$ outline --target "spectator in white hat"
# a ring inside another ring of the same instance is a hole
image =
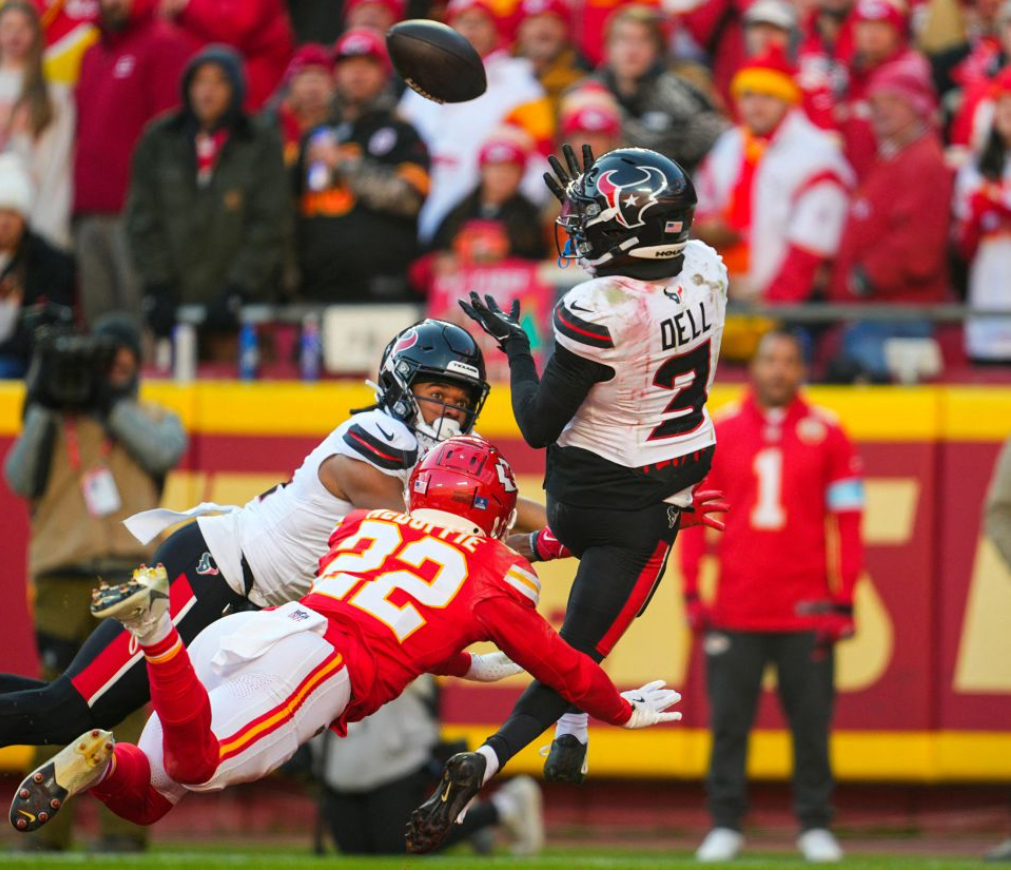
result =
[[[73,259],[29,228],[28,219],[34,204],[33,187],[26,168],[20,158],[12,154],[2,154],[0,158],[0,379],[21,378],[26,373],[32,350],[32,331],[23,318],[29,308],[48,303],[71,306],[74,298],[75,275]]]

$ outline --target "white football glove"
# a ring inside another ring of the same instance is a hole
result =
[[[629,729],[639,729],[662,723],[681,721],[682,716],[681,712],[663,712],[681,700],[681,695],[674,690],[665,688],[665,680],[655,680],[636,690],[621,693],[621,696],[630,702],[633,708],[632,715],[623,727]]]
[[[503,652],[498,651],[481,655],[471,653],[471,665],[464,678],[470,680],[478,682],[494,682],[522,672],[523,668],[514,662]]]

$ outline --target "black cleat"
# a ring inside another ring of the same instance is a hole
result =
[[[467,752],[453,755],[445,765],[439,785],[434,794],[411,814],[405,836],[407,851],[411,853],[427,853],[438,847],[468,804],[479,792],[483,782],[486,765],[485,757],[477,753]]]
[[[547,782],[557,782],[577,784],[581,784],[587,771],[587,764],[588,744],[582,743],[574,736],[570,734],[563,734],[553,740],[543,770],[544,777]]]
[[[9,820],[16,830],[23,832],[35,831],[52,819],[70,797],[81,793],[98,781],[113,753],[115,741],[111,732],[94,728],[85,733],[37,769],[22,782],[12,802]]]

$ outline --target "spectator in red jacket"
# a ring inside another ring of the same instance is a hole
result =
[[[308,43],[299,47],[288,66],[284,79],[287,92],[277,107],[276,116],[282,137],[286,165],[291,166],[296,162],[303,137],[311,131],[327,123],[330,119],[335,92],[334,71],[334,57],[328,49],[317,43]]]
[[[221,43],[232,46],[243,56],[247,82],[247,92],[244,108],[248,113],[260,110],[280,83],[294,49],[294,42],[285,0],[159,0],[161,14],[171,19],[201,46],[213,43]]]
[[[945,165],[941,142],[932,120],[936,106],[932,83],[915,64],[892,64],[879,72],[868,88],[873,126],[877,141],[877,156],[853,194],[837,257],[830,293],[836,300],[896,303],[934,303],[944,301],[949,292],[947,253],[953,186],[952,175]],[[933,331],[928,321],[856,323],[845,330],[843,342],[843,358],[873,378],[887,377],[883,346],[890,337],[929,337]]]
[[[845,153],[859,180],[867,172],[877,153],[877,143],[868,102],[868,89],[873,76],[886,65],[900,62],[906,66],[918,66],[917,75],[929,80],[930,68],[925,58],[908,45],[908,17],[902,0],[859,0],[852,13],[854,49],[846,95],[836,113],[845,146]]]
[[[155,0],[100,0],[100,40],[84,54],[77,90],[77,123],[74,186],[75,239],[85,321],[90,323],[109,310],[124,310],[139,318],[141,314],[140,291],[129,257],[121,215],[127,190],[132,152],[146,124],[155,116],[179,103],[179,76],[193,46],[186,36],[172,25],[155,17]]]
[[[714,602],[703,604],[698,591],[699,560],[705,549],[702,526],[681,532],[685,609],[693,632],[703,636],[713,744],[708,781],[708,804],[714,826],[696,854],[700,862],[726,862],[735,857],[745,842],[740,827],[747,807],[745,772],[748,736],[756,713],[766,665],[776,665],[779,698],[792,730],[794,767],[794,808],[802,830],[797,844],[807,862],[839,862],[843,853],[830,831],[833,782],[828,748],[834,696],[834,643],[853,634],[853,591],[863,564],[860,528],[864,494],[859,458],[833,413],[811,405],[799,391],[805,374],[802,341],[782,329],[764,335],[751,365],[751,389],[742,401],[715,417],[719,450],[704,485],[723,491],[731,508],[717,546],[719,573]]]

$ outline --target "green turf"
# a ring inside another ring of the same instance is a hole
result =
[[[306,852],[264,847],[246,851],[228,848],[218,850],[170,848],[161,846],[145,854],[102,855],[77,852],[49,855],[0,854],[0,869],[30,868],[195,869],[217,869],[240,868],[264,869],[359,868],[415,870],[450,868],[457,869],[568,869],[576,868],[605,870],[697,867],[690,851],[669,852],[649,850],[631,853],[628,849],[556,849],[535,857],[519,858],[503,855],[484,857],[462,854],[427,857],[368,857],[332,855],[317,857]],[[849,855],[844,866],[817,866],[882,869],[983,869],[1004,867],[981,862],[978,858],[879,853]],[[804,868],[796,854],[747,853],[731,867],[741,869]]]

